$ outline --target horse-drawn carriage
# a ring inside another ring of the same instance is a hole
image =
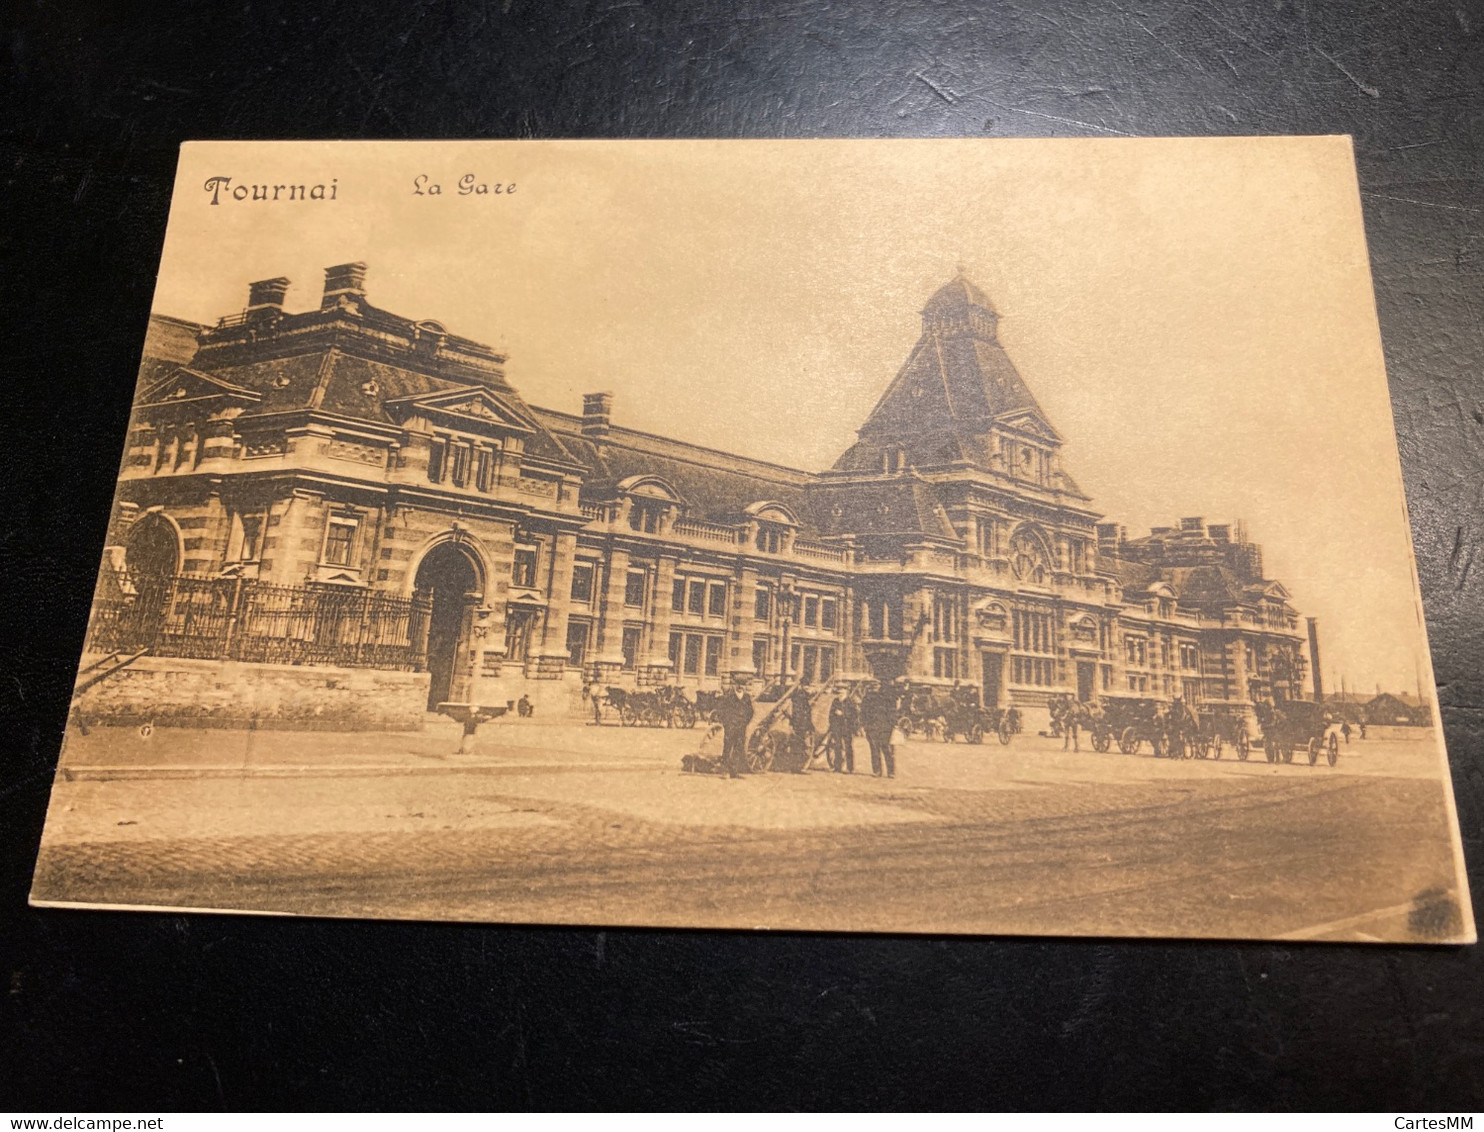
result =
[[[1339,755],[1339,738],[1329,730],[1332,720],[1323,703],[1303,700],[1280,700],[1274,704],[1256,703],[1255,708],[1267,762],[1291,763],[1296,750],[1307,750],[1309,765],[1315,765],[1322,753],[1330,766],[1336,765]]]
[[[1088,710],[1090,717],[1086,724],[1092,733],[1092,744],[1096,751],[1107,752],[1115,742],[1123,754],[1135,754],[1147,742],[1155,757],[1186,758],[1220,758],[1225,743],[1238,744],[1239,757],[1246,758],[1247,741],[1244,733],[1216,711],[1196,710],[1179,700],[1170,703],[1146,697],[1108,695]]]
[[[1094,750],[1106,753],[1115,742],[1123,754],[1135,754],[1143,743],[1148,742],[1156,757],[1163,757],[1169,749],[1165,705],[1160,701],[1148,698],[1110,695],[1103,697],[1089,722]]]
[[[920,686],[907,689],[898,726],[904,735],[918,734],[948,742],[960,737],[972,743],[981,743],[987,734],[995,734],[1002,744],[1008,744],[1022,726],[1021,714],[1017,708],[984,708],[977,688],[960,686],[949,689],[929,686]]]
[[[604,697],[608,706],[617,714],[622,726],[661,726],[691,728],[701,715],[682,689],[671,686],[662,686],[646,691],[638,692],[616,687],[608,687]],[[600,719],[602,705],[598,709]]]

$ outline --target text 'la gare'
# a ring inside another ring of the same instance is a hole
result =
[[[472,173],[467,173],[458,178],[454,186],[456,193],[461,196],[498,195],[514,195],[517,185],[513,182],[483,181]],[[444,196],[444,189],[441,183],[433,181],[427,174],[420,174],[413,179],[413,195],[422,196]]]

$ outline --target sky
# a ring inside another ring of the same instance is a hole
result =
[[[369,301],[401,315],[429,319],[508,353],[507,376],[530,403],[579,413],[583,392],[613,391],[615,423],[811,470],[830,467],[918,340],[922,304],[960,269],[988,294],[1000,315],[999,338],[1065,442],[1063,464],[1101,511],[1136,535],[1187,516],[1244,524],[1301,612],[1318,618],[1326,689],[1410,689],[1431,679],[1350,145],[1346,138],[826,141],[190,143],[183,148],[154,310],[203,323],[241,311],[250,280],[290,277],[289,310],[317,306],[325,266],[364,260]],[[234,200],[234,188],[255,185],[333,185],[334,200]],[[463,175],[493,191],[459,193]]]

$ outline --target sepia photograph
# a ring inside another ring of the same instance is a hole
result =
[[[529,142],[206,142],[184,145],[140,371],[115,375],[128,436],[95,438],[99,454],[123,448],[89,624],[31,893],[33,905],[560,924],[784,930],[1466,943],[1476,939],[1413,556],[1351,146],[1346,137],[1038,140]]]

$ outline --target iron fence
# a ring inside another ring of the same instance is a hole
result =
[[[430,599],[421,595],[408,599],[369,590],[329,585],[278,586],[253,579],[147,575],[105,568],[100,580],[87,642],[89,651],[123,653],[147,651],[157,656],[416,671],[425,668]]]

